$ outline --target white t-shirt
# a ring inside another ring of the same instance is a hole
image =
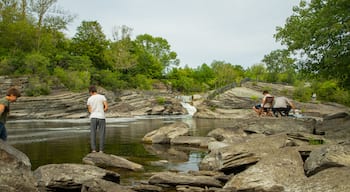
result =
[[[96,94],[91,96],[90,96],[87,101],[87,105],[91,107],[91,111],[90,118],[94,118],[105,119],[104,104],[102,104],[106,101],[107,101],[105,96],[100,94]]]

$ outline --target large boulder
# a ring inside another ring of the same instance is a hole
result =
[[[329,145],[331,146],[326,146],[313,150],[310,154],[310,156],[306,159],[304,167],[306,174],[309,176],[313,175],[323,170],[333,167],[350,167],[350,145]]]
[[[301,157],[298,151],[292,148],[285,148],[283,149],[271,149],[269,154],[267,155],[254,165],[250,166],[249,168],[244,171],[239,173],[233,177],[230,181],[225,184],[224,188],[235,188],[239,191],[281,191],[279,192],[288,191],[294,191],[289,187],[293,184],[297,183],[301,184],[305,177],[303,167],[303,162]]]
[[[41,166],[34,171],[34,175],[38,182],[38,185],[41,190],[48,191],[75,191],[80,190],[85,182],[90,182],[90,180],[101,179],[119,184],[120,180],[120,174],[110,171],[94,166],[90,165],[74,164],[50,164],[48,165]]]
[[[171,139],[176,138],[174,137],[188,135],[189,131],[189,125],[183,122],[175,122],[175,123],[165,126],[162,127],[156,130],[150,132],[145,135],[142,140],[144,143],[163,144],[170,144]]]
[[[320,172],[306,179],[301,183],[297,183],[294,185],[292,190],[289,191],[293,192],[297,191],[304,192],[321,192],[319,191],[326,192],[346,192],[350,191],[350,167],[331,167]]]
[[[203,159],[200,164],[200,170],[222,170],[229,173],[235,173],[243,168],[255,163],[266,156],[270,155],[276,150],[287,146],[291,139],[287,134],[280,134],[273,135],[267,136],[253,137],[243,142],[239,143],[232,144],[212,151],[207,155]]]
[[[29,158],[25,154],[9,145],[1,140],[0,141],[0,190],[5,192],[20,191],[32,192],[37,191],[36,185],[36,181],[31,170],[31,164]]]

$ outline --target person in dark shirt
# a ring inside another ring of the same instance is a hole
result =
[[[19,90],[15,88],[11,88],[9,89],[8,89],[5,97],[0,99],[0,139],[3,139],[1,140],[6,141],[7,139],[7,131],[5,126],[8,114],[9,114],[10,108],[10,103],[15,102],[21,95]]]

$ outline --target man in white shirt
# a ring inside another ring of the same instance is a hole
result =
[[[105,96],[97,93],[97,90],[95,86],[90,86],[89,88],[89,92],[91,96],[88,98],[87,103],[88,111],[90,114],[89,119],[90,117],[90,140],[91,150],[92,152],[96,152],[96,134],[98,128],[99,130],[99,152],[103,152],[104,148],[105,136],[106,123],[105,118],[105,113],[108,109],[108,107],[107,100]]]

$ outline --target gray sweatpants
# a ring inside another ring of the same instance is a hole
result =
[[[103,119],[91,118],[90,123],[90,139],[91,149],[92,151],[96,151],[96,137],[97,129],[99,129],[99,150],[102,151],[104,150],[105,136],[105,132],[106,124],[105,119]]]

